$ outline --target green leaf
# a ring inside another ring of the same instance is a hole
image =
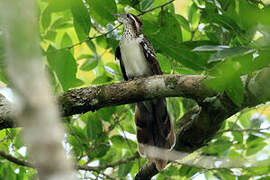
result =
[[[105,49],[107,48],[107,41],[105,37],[106,36],[99,36],[101,37],[97,37],[96,40],[97,43],[99,47],[101,47]]]
[[[91,152],[89,156],[91,157],[89,158],[100,158],[106,155],[106,154],[109,150],[110,149],[110,145],[106,144],[102,144],[98,146],[92,151]]]
[[[191,24],[191,29],[194,30],[198,27],[200,20],[200,12],[198,8],[195,4],[192,4],[189,9],[188,12],[188,17],[189,21]]]
[[[80,70],[85,71],[89,71],[95,68],[98,64],[99,59],[94,57],[95,58],[90,58],[86,59],[84,63],[80,66]]]
[[[198,169],[194,168],[184,165],[182,165],[179,171],[179,175],[182,177],[187,177],[188,178],[192,176],[199,171]]]
[[[263,148],[268,144],[262,141],[253,141],[251,142],[250,142],[246,145],[248,145],[246,155],[249,156],[255,154],[263,149]]]
[[[49,4],[49,6],[48,7],[51,12],[59,12],[64,11],[68,9],[69,9],[70,5],[68,1],[66,0],[48,0]]]
[[[176,41],[181,42],[182,40],[182,34],[181,30],[180,25],[173,13],[167,9],[166,9],[162,11],[161,11],[159,15],[160,26],[160,34],[164,34],[165,35],[170,39],[174,39]]]
[[[107,73],[105,73],[95,78],[92,82],[93,85],[104,84],[109,82],[113,79],[105,74]]]
[[[50,31],[47,31],[45,35],[42,37],[45,39],[47,39],[54,42],[57,35],[56,31],[52,30],[48,30]]]
[[[211,144],[207,149],[208,150],[207,152],[212,154],[216,154],[220,156],[223,156],[227,150],[231,147],[232,143],[230,140],[223,138],[224,139],[219,139],[219,140],[212,143]]]
[[[62,38],[61,45],[62,48],[64,48],[68,47],[72,45],[72,40],[68,34],[66,33],[65,33]]]
[[[200,46],[193,49],[192,51],[204,51],[202,52],[207,51],[219,51],[230,48],[229,46],[217,45],[218,46],[214,45],[202,45],[204,46]]]
[[[119,0],[119,4],[126,5],[130,5],[131,1],[132,0]]]
[[[118,175],[120,177],[126,177],[127,175],[130,171],[131,170],[134,163],[135,162],[130,161],[132,162],[128,162],[124,164],[122,164],[119,166]]]
[[[146,15],[141,18],[141,19],[143,23],[143,29],[142,27],[143,34],[144,34],[150,37],[151,35],[155,34],[159,31],[160,25],[160,23],[158,21],[158,17],[153,16],[149,16],[147,13]]]
[[[229,83],[227,88],[226,86],[226,90],[225,90],[227,94],[230,98],[236,105],[240,106],[244,99],[244,89],[242,81],[239,75],[238,77],[234,77],[232,80],[230,84]]]
[[[189,47],[173,39],[168,37],[167,35],[162,33],[158,33],[157,35],[149,36],[149,38],[153,44],[155,48],[156,51],[160,51],[162,54],[170,57],[174,59],[182,64],[187,67],[196,70],[203,70],[206,64],[202,58],[195,53],[197,52],[192,52]]]
[[[88,116],[91,118],[88,118],[87,125],[87,131],[88,137],[90,141],[97,140],[101,135],[103,130],[102,129],[102,124],[100,120],[96,118],[92,117],[94,116]]]
[[[88,139],[87,135],[85,130],[77,126],[72,126],[72,130],[75,132],[72,132],[72,134],[75,133],[74,135],[76,135],[76,138],[79,138],[83,141],[87,141]]]
[[[41,21],[43,28],[46,30],[49,26],[51,22],[51,10],[50,12],[51,9],[47,7],[46,7],[44,11],[42,12]]]
[[[255,49],[253,49],[245,47],[236,47],[234,48],[230,48],[224,49],[222,50],[217,52],[211,56],[208,62],[209,63],[210,63],[223,60],[227,58],[231,58],[233,57],[246,55],[251,53],[255,52]]]
[[[234,140],[237,141],[239,142],[237,143],[243,143],[243,133],[241,132],[232,132],[233,137],[234,135]]]
[[[154,1],[155,0],[142,0],[139,5],[140,5],[140,9],[143,11],[144,11],[151,7]]]
[[[157,53],[156,55],[159,63],[163,72],[167,74],[169,74],[171,71],[171,65],[168,59],[161,54]]]
[[[5,76],[6,76],[6,73],[4,72],[5,64],[5,57],[6,59],[5,55],[6,57],[5,52],[4,41],[3,34],[0,33],[0,80],[5,83],[7,84],[8,82]]]
[[[82,144],[79,142],[77,138],[74,137],[76,136],[71,136],[71,134],[68,138],[68,142],[72,145],[73,149],[72,149],[76,156],[80,156],[83,150]]]
[[[64,18],[65,17],[61,17],[59,18],[53,22],[52,26],[51,24],[51,29],[62,29],[69,28],[73,28],[73,24],[72,21],[70,21]]]
[[[114,0],[86,0],[87,4],[89,4],[90,8],[90,14],[93,19],[98,23],[104,26],[105,26],[109,23],[113,23],[114,20],[116,20],[116,17],[111,14],[116,13],[117,13],[117,8]]]
[[[57,78],[59,81],[64,91],[65,91],[71,88],[76,87],[82,84],[82,81],[76,78],[77,69],[77,65],[75,60],[71,53],[69,51],[65,50],[56,50],[54,47],[50,46],[49,47],[47,51],[47,58],[49,66],[56,74]]]
[[[116,107],[105,107],[107,108],[103,108],[98,111],[97,112],[97,113],[101,119],[105,121],[109,121],[113,119],[112,117],[116,110]]]
[[[96,47],[94,43],[92,41],[88,40],[86,42],[87,46],[91,49],[92,52],[96,54],[97,52],[96,51]]]
[[[121,136],[119,135],[115,135],[110,138],[110,139],[112,143],[115,148],[123,149],[123,148],[127,149],[132,148],[136,148],[136,144],[132,141],[128,139],[125,139]]]
[[[175,16],[178,21],[183,28],[188,31],[191,31],[190,28],[189,22],[185,19],[186,18],[181,15],[177,14]]]
[[[93,58],[96,56],[88,54],[87,54],[83,54],[79,56],[78,55],[77,60],[87,59],[89,58]]]
[[[80,41],[85,40],[88,36],[90,31],[91,23],[89,14],[87,9],[82,1],[83,0],[70,0],[71,6],[71,11],[72,11],[74,27],[77,35]]]
[[[231,174],[229,170],[225,171],[227,170],[223,171],[219,171],[217,174],[217,176],[221,178],[222,179],[231,180],[235,180],[235,176],[232,174]]]

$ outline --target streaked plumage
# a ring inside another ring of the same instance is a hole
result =
[[[138,17],[132,14],[128,14],[124,15],[117,15],[121,17],[119,19],[124,25],[124,29],[125,29],[118,47],[115,54],[116,58],[120,60],[120,64],[124,79],[128,80],[140,77],[144,77],[154,75],[161,75],[162,73],[161,69],[154,52],[153,48],[148,40],[141,32],[142,28],[142,24]],[[136,106],[135,119],[137,135],[137,138],[139,146],[138,148],[141,155],[147,156],[149,160],[154,161],[158,170],[162,169],[167,165],[167,160],[155,159],[149,158],[149,155],[145,153],[144,149],[146,145],[169,149],[173,147],[175,143],[175,135],[173,129],[173,127],[168,114],[166,100],[164,97],[159,99],[151,100],[142,102],[138,102]]]

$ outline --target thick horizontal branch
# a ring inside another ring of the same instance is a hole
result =
[[[176,75],[165,75],[161,76],[154,76],[146,78],[137,79],[132,81],[110,84],[109,85],[91,86],[86,88],[74,89],[68,91],[59,97],[60,106],[62,107],[62,112],[63,116],[69,116],[75,114],[84,113],[90,111],[94,111],[99,109],[103,107],[120,105],[125,104],[134,103],[140,101],[164,97],[185,97],[194,99],[198,101],[202,100],[207,97],[215,95],[216,93],[205,86],[202,81],[207,77],[203,76]]]
[[[162,76],[153,76],[151,77],[138,79],[130,81],[111,84],[95,86],[70,90],[64,93],[57,99],[62,112],[62,116],[68,116],[97,110],[103,107],[114,106],[125,104],[134,103],[140,101],[163,97],[185,97],[194,99],[201,102],[204,98],[215,95],[216,93],[205,86],[202,81],[205,79],[205,76],[174,75],[164,75]],[[16,127],[16,125],[13,120],[14,114],[13,105],[4,98],[4,96],[0,96],[0,130],[2,129]]]

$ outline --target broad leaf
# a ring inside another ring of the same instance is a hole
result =
[[[235,76],[232,80],[230,84],[228,84],[227,88],[226,86],[226,90],[225,90],[227,94],[230,98],[236,105],[240,106],[244,99],[244,90],[243,83],[240,77],[241,76]]]
[[[70,52],[66,50],[56,50],[54,47],[50,46],[49,47],[47,51],[47,58],[49,66],[55,72],[60,83],[64,91],[65,91],[71,88],[76,87],[82,84],[82,82],[78,79],[76,77],[77,70],[77,66],[76,62],[74,58]]]
[[[68,34],[66,33],[65,33],[62,38],[61,45],[62,48],[64,48],[68,47],[72,45],[72,40]]]
[[[98,23],[104,26],[108,24],[108,23],[112,23],[115,19],[116,21],[116,17],[111,14],[116,13],[117,13],[117,8],[114,0],[105,0],[107,1],[101,0],[86,0],[87,4],[89,4],[90,8],[90,14],[93,19]]]
[[[143,11],[148,10],[146,9],[150,8],[154,1],[155,0],[142,0],[140,3],[140,9]]]
[[[51,22],[51,12],[50,11],[51,9],[47,7],[46,6],[45,10],[43,10],[41,18],[41,22],[44,29],[47,29],[49,26]]]
[[[85,40],[88,36],[90,31],[91,23],[89,14],[87,9],[82,1],[83,0],[70,0],[71,6],[71,11],[72,11],[74,27],[77,35],[80,41]]]
[[[230,48],[229,46],[219,45],[218,46],[214,45],[202,45],[204,46],[200,46],[193,49],[193,51],[219,51]]]
[[[90,141],[96,140],[101,136],[102,132],[102,125],[101,121],[93,116],[89,116],[87,123],[87,131],[88,137]]]
[[[160,29],[160,33],[164,34],[165,35],[169,36],[169,38],[173,39],[179,42],[183,41],[182,40],[182,34],[180,25],[176,18],[174,14],[167,9],[161,11],[159,15]]]
[[[176,14],[175,16],[178,21],[180,24],[185,30],[190,31],[190,27],[189,22],[185,19],[186,18],[181,15]]]
[[[198,8],[195,4],[192,4],[189,9],[188,13],[188,17],[189,21],[191,24],[191,29],[194,30],[199,25],[200,17],[200,12]]]
[[[172,38],[168,37],[167,34],[159,33],[160,34],[150,37],[149,37],[154,46],[157,52],[158,49],[162,54],[170,57],[178,61],[185,66],[195,70],[200,70],[204,69],[205,65],[205,62],[200,58],[196,52],[192,52],[189,48],[189,47],[182,44]]]
[[[210,63],[226,59],[226,58],[230,58],[238,56],[242,56],[253,52],[256,50],[250,48],[244,47],[237,47],[233,48],[229,48],[225,49],[222,50],[217,52],[211,56],[208,62],[209,63]]]
[[[85,62],[81,65],[80,69],[83,71],[89,71],[95,68],[98,64],[98,62],[100,59],[96,57],[92,57],[94,58],[89,58],[85,60]]]

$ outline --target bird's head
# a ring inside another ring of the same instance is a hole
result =
[[[141,34],[142,28],[142,23],[141,21],[137,16],[130,13],[126,14],[115,14],[113,15],[118,16],[118,21],[124,24],[125,28],[132,28],[137,34]]]

